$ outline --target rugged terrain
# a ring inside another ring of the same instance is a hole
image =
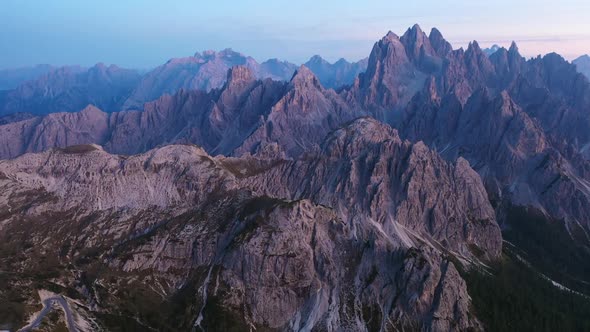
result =
[[[21,114],[0,118],[0,223],[2,236],[0,275],[11,289],[0,289],[7,300],[0,305],[16,309],[3,321],[24,326],[30,314],[40,310],[36,291],[41,288],[65,296],[79,323],[88,329],[227,330],[365,330],[370,331],[515,329],[517,325],[498,325],[494,319],[510,316],[510,304],[499,305],[515,280],[531,280],[521,296],[536,294],[536,312],[551,318],[540,326],[585,329],[586,320],[566,316],[588,307],[590,250],[590,81],[557,53],[525,60],[514,42],[509,49],[482,50],[474,40],[467,49],[454,49],[435,28],[427,35],[416,25],[400,36],[390,32],[376,43],[366,62],[329,64],[318,56],[298,68],[274,59],[262,64],[229,50],[173,60],[142,77],[121,109],[82,105],[79,112],[53,112],[47,115]],[[551,306],[549,298],[564,298],[562,308]],[[485,307],[489,297],[497,307]]]
[[[212,157],[196,146],[172,145],[130,157],[111,155],[95,145],[77,146],[28,155],[0,163],[2,194],[2,270],[12,271],[5,281],[25,292],[40,278],[68,296],[79,316],[102,327],[127,322],[163,330],[189,329],[192,325],[210,330],[275,329],[386,329],[421,326],[438,330],[480,328],[480,323],[470,312],[466,286],[457,269],[497,258],[501,250],[501,235],[481,180],[463,158],[450,165],[425,146],[402,141],[394,130],[371,119],[359,119],[327,136],[320,150],[296,160],[252,156],[240,158]],[[445,203],[452,196],[453,205]]]

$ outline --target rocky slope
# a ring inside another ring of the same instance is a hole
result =
[[[481,181],[464,159],[450,165],[424,146],[401,140],[395,130],[370,119],[360,119],[329,135],[316,153],[294,160],[253,157],[237,158],[211,157],[195,146],[172,145],[129,157],[108,154],[98,146],[88,145],[59,149],[0,162],[2,252],[15,251],[15,259],[2,254],[1,269],[14,271],[14,277],[6,280],[25,296],[33,286],[31,277],[51,273],[41,284],[66,293],[76,314],[103,327],[124,325],[163,330],[202,328],[212,331],[251,328],[273,330],[390,330],[421,327],[436,330],[482,328],[472,313],[465,283],[457,271],[483,260],[498,258],[501,246],[500,232]]]

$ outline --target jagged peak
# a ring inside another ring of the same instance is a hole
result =
[[[515,41],[512,41],[511,45],[509,49],[509,53],[512,54],[519,54],[519,49]]]
[[[408,29],[405,33],[400,39],[406,50],[408,56],[414,60],[417,60],[423,52],[427,55],[435,55],[436,52],[431,45],[429,37],[424,33],[418,24],[415,24],[413,27]]]
[[[445,56],[453,51],[452,46],[443,36],[441,32],[436,28],[433,27],[430,32],[428,38],[432,47],[436,53],[440,56]]]
[[[402,38],[408,36],[412,36],[415,38],[418,36],[422,35],[426,36],[422,29],[421,28],[418,24],[414,24],[411,28],[408,28],[404,35],[403,34]]]
[[[475,52],[479,53],[483,51],[479,45],[479,43],[475,40],[471,42],[470,42],[467,49],[467,52]]]
[[[408,42],[412,42],[412,44],[420,40],[424,41],[428,41],[428,37],[427,36],[422,30],[418,24],[416,24],[412,27],[408,29],[400,39],[400,40]]]
[[[435,27],[433,27],[430,32],[429,37],[431,39],[435,38],[436,39],[444,39],[444,38],[441,32]]]
[[[400,38],[398,35],[391,31],[387,31],[389,32],[381,39],[381,42],[395,42],[395,41],[399,42]]]

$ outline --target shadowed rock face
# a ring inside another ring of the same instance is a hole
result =
[[[133,317],[145,317],[141,307],[128,308],[123,289],[130,289],[140,301],[148,300],[157,307],[183,305],[182,316],[172,319],[179,312],[160,310],[152,320],[137,319],[140,324],[158,329],[184,329],[197,325],[214,331],[249,326],[274,330],[295,329],[393,329],[408,325],[438,330],[482,328],[470,312],[465,283],[459,275],[456,264],[468,265],[481,259],[497,259],[502,239],[481,181],[464,159],[450,165],[423,145],[401,141],[396,131],[371,119],[360,119],[329,135],[316,152],[300,159],[210,157],[204,150],[193,146],[172,145],[129,157],[108,154],[98,146],[79,146],[49,151],[0,162],[0,198],[2,234],[19,234],[18,229],[42,220],[49,221],[44,228],[32,227],[29,238],[43,239],[45,250],[61,250],[56,267],[73,263],[79,274],[60,274],[57,278],[73,292],[81,292],[83,302],[114,319],[124,310]],[[25,261],[17,266],[2,257],[1,267],[25,275],[38,268],[37,257],[23,254]],[[15,238],[3,238],[1,247],[12,245]],[[97,259],[84,259],[91,251]],[[93,316],[80,307],[80,314]]]

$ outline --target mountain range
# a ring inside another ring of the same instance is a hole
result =
[[[144,75],[115,67],[65,68],[52,71],[3,95],[4,110],[29,113],[0,118],[0,268],[2,281],[0,308],[14,308],[0,319],[9,328],[23,326],[36,314],[41,290],[63,297],[78,330],[242,331],[247,330],[387,331],[412,330],[448,331],[548,329],[583,330],[589,328],[590,286],[590,81],[583,74],[583,59],[573,64],[554,53],[525,60],[516,44],[487,53],[473,40],[466,49],[454,49],[436,28],[426,35],[417,24],[400,36],[390,32],[376,42],[367,60],[331,64],[317,56],[299,67],[273,59],[261,64],[229,49],[172,60]]]
[[[153,101],[166,94],[172,95],[181,90],[201,90],[208,91],[223,87],[229,69],[234,66],[245,66],[251,69],[259,79],[268,78],[279,81],[289,81],[298,67],[290,62],[271,59],[259,64],[252,58],[229,49],[218,52],[208,51],[189,57],[172,59],[160,66],[143,74],[135,70],[123,69],[112,65],[108,67],[100,63],[88,69],[77,66],[62,67],[56,68],[45,65],[21,69],[0,71],[0,101],[0,116],[21,113],[41,115],[59,112],[76,112],[91,104],[107,112],[113,112],[127,110],[142,110],[146,102]],[[314,71],[324,86],[335,89],[353,82],[355,77],[366,68],[366,60],[350,63],[343,59],[333,64],[315,55],[305,64]]]

